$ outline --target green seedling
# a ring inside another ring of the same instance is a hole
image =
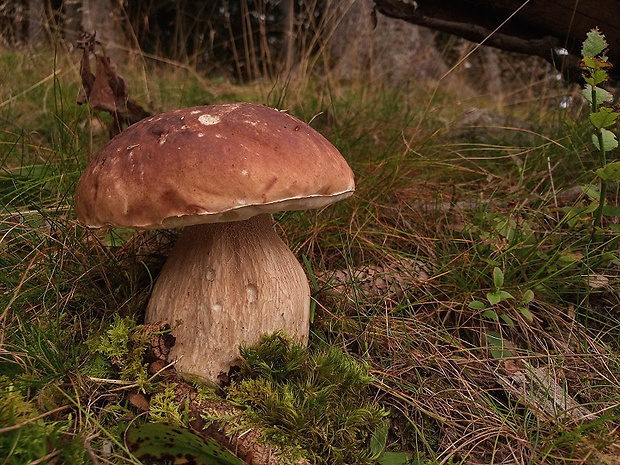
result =
[[[590,106],[590,112],[589,119],[594,129],[592,136],[592,142],[598,152],[600,167],[595,171],[600,181],[600,185],[598,205],[594,214],[594,229],[600,227],[602,217],[605,212],[605,201],[608,182],[620,180],[620,161],[607,162],[607,154],[618,147],[618,140],[611,128],[617,124],[619,113],[616,107],[612,107],[613,95],[602,87],[609,79],[608,70],[612,65],[605,54],[608,46],[605,36],[596,28],[587,33],[587,37],[582,46],[582,74],[585,84],[582,92]]]
[[[504,282],[504,274],[497,266],[493,270],[493,291],[486,293],[486,303],[479,300],[475,300],[469,303],[468,308],[481,311],[482,316],[491,320],[496,321],[502,320],[506,324],[511,327],[515,326],[514,320],[506,312],[506,303],[509,301],[515,302],[516,298],[512,294],[502,289]],[[526,290],[516,308],[529,322],[533,322],[533,316],[528,307],[529,303],[534,299],[534,293],[530,290]]]

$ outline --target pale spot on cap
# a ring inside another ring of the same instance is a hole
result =
[[[220,121],[220,117],[215,115],[202,114],[198,119],[201,124],[206,125],[211,125],[218,124]]]

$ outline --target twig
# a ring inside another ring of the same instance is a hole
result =
[[[47,461],[50,459],[55,457],[61,453],[61,450],[57,450],[44,456],[34,461],[28,463],[28,465],[36,465]]]
[[[86,378],[91,381],[96,382],[114,384],[121,385],[121,387],[115,388],[110,390],[109,392],[112,392],[129,389],[139,386],[139,383],[128,381],[91,377],[90,376]],[[167,369],[173,366],[183,356],[181,356],[163,367],[146,380],[147,383],[151,381],[162,372]]]
[[[8,427],[0,428],[0,434],[6,433],[11,431],[16,430],[26,425],[36,421],[52,414],[71,408],[71,405],[64,405],[66,406],[59,407],[32,418],[30,418],[18,424],[9,426]]]
[[[90,444],[89,438],[84,437],[83,442],[84,447],[88,453],[93,465],[98,465],[101,463],[100,462],[97,456],[94,452]]]
[[[100,378],[88,376],[86,378],[90,381],[101,383],[104,383],[122,385],[127,386],[135,384],[134,382],[130,381],[125,381],[114,379]]]

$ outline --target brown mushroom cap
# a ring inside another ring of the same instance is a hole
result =
[[[244,220],[260,213],[319,208],[350,196],[354,190],[354,178],[351,169],[335,147],[307,124],[287,114],[264,106],[247,103],[229,104],[188,108],[159,114],[134,124],[109,142],[91,161],[80,179],[74,200],[78,220],[89,227],[113,226],[151,228],[181,227],[194,224]]]

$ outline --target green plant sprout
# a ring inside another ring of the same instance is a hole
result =
[[[596,28],[587,33],[587,37],[582,46],[582,77],[586,83],[582,92],[590,106],[589,120],[595,129],[591,139],[599,154],[600,167],[595,171],[600,180],[600,186],[598,207],[595,212],[593,224],[593,232],[601,226],[601,220],[604,213],[607,182],[620,180],[620,161],[607,163],[607,153],[618,147],[618,141],[615,134],[609,129],[616,124],[620,113],[611,105],[614,96],[600,86],[608,81],[609,76],[607,71],[612,65],[605,54],[608,46],[605,36]]]
[[[481,311],[483,317],[496,321],[503,320],[510,328],[515,326],[514,320],[506,313],[500,304],[506,301],[515,300],[514,296],[508,292],[502,289],[504,282],[504,274],[498,267],[494,267],[493,272],[493,290],[485,295],[488,304],[479,300],[475,300],[469,303],[468,308]],[[534,317],[528,308],[528,304],[534,299],[534,292],[528,289],[523,295],[517,309],[529,322],[533,322]]]

